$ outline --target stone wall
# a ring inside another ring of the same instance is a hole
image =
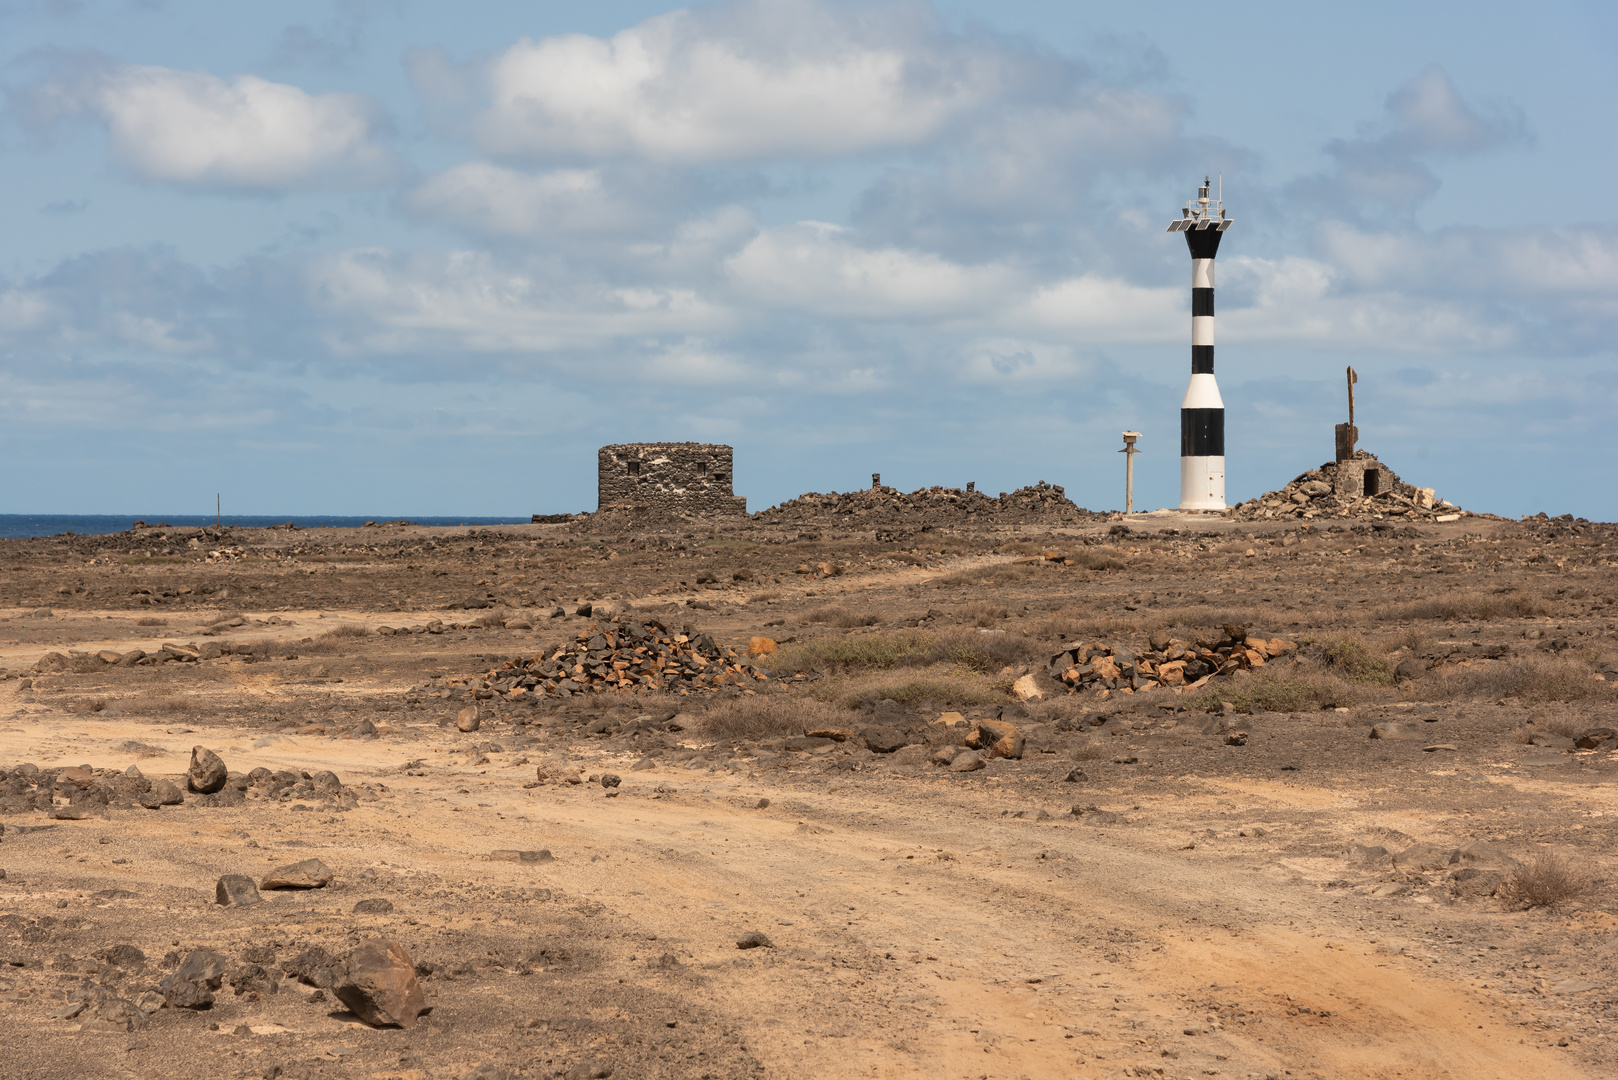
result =
[[[746,499],[733,494],[733,449],[729,445],[690,443],[663,443],[655,444],[620,444],[601,447],[598,457],[598,510],[689,515],[746,515]]]

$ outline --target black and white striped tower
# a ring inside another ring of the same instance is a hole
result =
[[[1214,262],[1222,233],[1234,223],[1226,215],[1221,199],[1210,200],[1210,180],[1206,177],[1195,201],[1186,203],[1182,218],[1171,223],[1167,232],[1184,232],[1192,260],[1192,375],[1181,409],[1181,510],[1225,510],[1225,412],[1214,375]]]

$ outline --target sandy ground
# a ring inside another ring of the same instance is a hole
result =
[[[1614,917],[1608,885],[1574,903],[1527,911],[1453,893],[1443,875],[1400,868],[1363,848],[1492,841],[1524,858],[1529,846],[1577,852],[1601,882],[1611,870],[1616,771],[1601,753],[1548,752],[1508,737],[1537,707],[1533,702],[1372,700],[1351,709],[1242,716],[1250,745],[1225,747],[1176,699],[1125,704],[1072,781],[1074,739],[1035,730],[1027,756],[966,775],[838,747],[816,755],[717,744],[696,725],[662,740],[657,758],[618,737],[587,737],[539,705],[518,723],[494,708],[475,734],[442,725],[465,702],[431,697],[432,675],[468,671],[581,618],[539,622],[535,628],[314,640],[341,625],[403,627],[471,618],[378,582],[331,585],[331,604],[259,606],[174,599],[161,629],[137,625],[152,607],[52,591],[88,572],[39,541],[7,551],[12,605],[0,627],[0,766],[138,768],[147,778],[182,776],[193,744],[213,748],[232,770],[334,770],[353,800],[102,809],[79,821],[8,811],[0,847],[0,1076],[461,1076],[770,1077],[1595,1077],[1614,1073]],[[337,954],[374,935],[397,939],[419,964],[432,1010],[413,1031],[368,1028],[317,988],[283,976],[273,993],[222,993],[212,1010],[160,1009],[137,1031],[100,1032],[52,1015],[87,977],[134,996],[192,948],[271,949],[278,964],[315,944]],[[815,633],[792,614],[821,603],[859,603],[894,612],[919,606],[909,594],[948,574],[1012,558],[987,551],[939,552],[931,566],[866,566],[827,580],[781,578],[774,601],[732,596],[692,612],[699,588],[656,595],[739,644],[773,616]],[[159,648],[235,611],[247,617],[228,639],[283,642],[285,656],[30,675],[45,654]],[[253,875],[314,855],[337,871],[333,885],[237,909],[212,903],[220,874]],[[1364,739],[1364,723],[1388,717],[1430,722],[1453,752]],[[1090,579],[1065,586],[1067,602],[1169,587],[1144,569],[1133,582]],[[199,580],[222,570],[188,563],[114,567],[117,574]],[[457,554],[445,597],[471,590],[479,558]],[[145,968],[126,971],[95,956],[121,942],[145,953]],[[604,573],[550,568],[544,576],[585,593]],[[536,782],[536,770],[563,761],[584,783]],[[643,607],[655,593],[646,581],[627,580],[621,594]],[[490,853],[544,849],[547,862],[514,862]],[[358,899],[390,900],[390,913],[353,914]],[[923,725],[950,701],[911,705]],[[1608,719],[1610,703],[1568,705]],[[770,946],[737,948],[755,930]],[[611,792],[588,778],[621,775]]]

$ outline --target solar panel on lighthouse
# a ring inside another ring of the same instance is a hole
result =
[[[1211,178],[1206,177],[1195,201],[1187,202],[1180,219],[1171,222],[1166,231],[1184,233],[1192,260],[1192,374],[1181,408],[1181,510],[1225,510],[1225,414],[1214,373],[1214,261],[1222,234],[1234,223],[1227,216],[1221,199],[1210,199]]]

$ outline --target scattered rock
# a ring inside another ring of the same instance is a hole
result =
[[[621,777],[616,774],[607,773],[602,775],[599,782],[604,789],[613,789],[618,788],[621,784]]]
[[[364,1021],[373,1026],[395,1026],[413,1028],[419,1015],[428,1009],[412,963],[402,946],[390,939],[364,943],[351,954],[334,991],[339,1000]]]
[[[587,1060],[574,1065],[565,1075],[565,1080],[606,1080],[613,1075],[613,1069],[594,1060]]]
[[[1384,722],[1372,725],[1369,735],[1370,739],[1389,740],[1410,740],[1422,738],[1422,732],[1412,725],[1398,722]]]
[[[1064,778],[1064,782],[1074,783],[1087,781],[1089,779],[1086,773],[1080,768],[1073,768]]]
[[[495,861],[502,861],[528,863],[541,863],[554,861],[552,854],[548,849],[531,850],[499,849],[490,852],[489,859]]]
[[[777,651],[778,645],[774,639],[762,636],[756,636],[749,639],[748,654],[754,657],[765,656]]]
[[[867,748],[875,753],[886,754],[896,752],[908,743],[908,739],[904,732],[889,726],[872,726],[864,729],[859,733]]]
[[[306,950],[284,963],[282,967],[286,976],[306,985],[323,989],[329,989],[335,986],[341,977],[343,963],[324,949],[317,946]]]
[[[970,772],[985,768],[986,763],[978,752],[970,750],[963,750],[955,755],[949,763],[949,768],[955,772]]]
[[[456,726],[459,731],[468,733],[478,731],[480,727],[480,717],[478,707],[474,704],[461,709],[456,717]]]
[[[197,949],[190,952],[174,973],[164,977],[159,986],[165,1004],[171,1008],[201,1009],[211,1007],[214,1002],[214,991],[218,990],[229,963],[226,957],[209,949]]]
[[[1579,749],[1612,749],[1618,746],[1618,730],[1608,727],[1598,727],[1581,732],[1574,740],[1575,747]]]
[[[183,793],[178,786],[168,780],[157,780],[152,782],[150,788],[139,796],[138,802],[142,807],[155,810],[162,806],[181,805],[184,800]]]
[[[145,954],[135,946],[128,944],[119,944],[99,951],[94,955],[111,965],[128,970],[137,971],[143,969],[146,963]]]
[[[1408,658],[1399,663],[1394,672],[1396,680],[1402,681],[1420,678],[1428,669],[1425,661],[1415,658]]]
[[[1002,720],[980,720],[976,731],[967,740],[968,745],[982,751],[992,758],[1022,759],[1026,740],[1016,725]]]
[[[910,767],[919,767],[924,765],[934,756],[930,747],[918,744],[913,744],[899,748],[893,755],[892,759],[895,766]]]
[[[773,943],[764,933],[753,931],[745,934],[737,940],[736,945],[738,949],[747,950],[762,947],[774,948]]]
[[[261,902],[262,898],[251,878],[241,874],[227,874],[219,878],[216,884],[216,904],[224,906],[245,906]]]
[[[1432,745],[1422,746],[1422,751],[1430,753],[1441,751],[1458,752],[1458,746],[1453,744],[1430,744]]]
[[[332,870],[318,858],[312,858],[275,869],[260,882],[260,887],[267,889],[309,889],[322,888],[328,885],[334,876]]]
[[[1417,843],[1393,856],[1393,863],[1396,868],[1407,870],[1430,871],[1439,870],[1461,861],[1458,849],[1445,848],[1429,843]]]
[[[1036,680],[1032,674],[1027,674],[1017,679],[1012,685],[1012,694],[1020,701],[1039,700],[1043,698],[1043,693],[1040,689]]]
[[[213,752],[202,746],[194,746],[187,776],[188,785],[191,791],[201,794],[210,794],[220,791],[225,785],[228,778],[228,771],[223,761]]]
[[[393,912],[394,906],[390,900],[383,898],[369,898],[358,901],[352,909],[352,914],[388,914]]]

